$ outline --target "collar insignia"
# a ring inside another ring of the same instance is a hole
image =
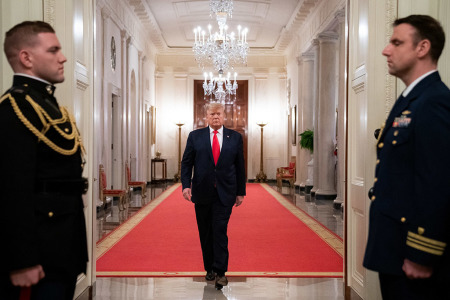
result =
[[[47,85],[46,88],[47,92],[51,95],[53,94],[53,90],[51,85]]]

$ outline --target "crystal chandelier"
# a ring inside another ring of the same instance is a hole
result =
[[[237,73],[234,73],[234,82],[232,83],[230,78],[230,74],[229,72],[227,78],[222,77],[222,73],[219,72],[219,77],[214,78],[211,72],[209,73],[210,79],[208,83],[208,75],[206,72],[204,73],[205,79],[203,85],[205,96],[209,96],[214,95],[217,102],[226,103],[231,102],[230,97],[232,95],[236,95],[236,89],[239,87],[236,81]],[[229,100],[227,102],[227,95]]]
[[[247,40],[247,29],[241,30],[241,26],[238,26],[238,37],[235,36],[234,32],[228,33],[228,26],[226,25],[220,28],[219,32],[211,33],[211,24],[207,27],[209,32],[206,36],[205,32],[201,27],[197,27],[194,31],[195,39],[193,50],[195,55],[195,59],[202,69],[212,66],[217,71],[233,69],[235,65],[241,64],[245,65],[247,62],[248,45]]]
[[[228,27],[226,23],[228,14],[231,17],[233,6],[232,0],[210,0],[210,12],[216,14],[216,18],[219,26],[219,31],[212,33],[212,26],[208,24],[208,32],[205,32],[200,26],[194,29],[195,40],[193,50],[196,60],[202,69],[206,67],[213,67],[217,72],[233,69],[235,65],[241,64],[245,65],[247,62],[247,55],[249,48],[247,41],[247,35],[248,29],[243,29],[239,25],[237,37],[234,32],[228,32]]]
[[[232,16],[233,4],[233,0],[210,0],[210,17],[215,14],[220,31],[212,33],[212,26],[208,24],[208,32],[205,32],[200,26],[194,29],[194,33],[195,39],[193,49],[196,61],[203,70],[206,68],[214,68],[218,73],[219,77],[213,77],[212,72],[208,73],[210,78],[208,83],[208,75],[205,71],[205,80],[203,85],[205,96],[214,96],[217,101],[225,103],[227,98],[229,101],[231,95],[236,95],[236,90],[238,86],[236,80],[237,73],[234,73],[234,82],[232,83],[229,72],[227,78],[222,77],[225,71],[232,69],[237,65],[246,65],[247,61],[247,55],[249,48],[247,41],[248,28],[243,29],[240,25],[237,27],[238,31],[237,37],[234,32],[228,32],[227,18]]]

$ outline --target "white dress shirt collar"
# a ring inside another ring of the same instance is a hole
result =
[[[217,130],[219,134],[223,136],[223,126],[220,126],[222,127]],[[209,125],[210,133],[211,134],[213,134],[214,130],[215,129],[212,129]]]
[[[429,75],[437,71],[438,70],[433,70],[424,74],[412,82],[402,93],[402,94],[405,98],[419,82]]]
[[[45,80],[38,77],[22,73],[14,73],[14,75],[26,77],[31,78],[37,80],[38,80],[47,84],[52,85],[51,83]]]

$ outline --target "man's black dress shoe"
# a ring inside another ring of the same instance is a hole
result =
[[[207,281],[211,281],[215,279],[216,277],[216,273],[215,273],[212,271],[207,271],[207,273],[205,277],[205,278]]]
[[[216,278],[215,283],[215,287],[217,290],[221,290],[223,287],[224,286],[228,285],[228,281],[226,276],[225,275],[221,276],[217,275]]]

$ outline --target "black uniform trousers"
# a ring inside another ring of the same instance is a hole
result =
[[[226,206],[222,204],[216,190],[216,194],[214,198],[210,203],[204,204],[195,204],[195,210],[203,257],[204,267],[206,271],[213,271],[220,275],[224,275],[228,268],[228,261],[229,257],[227,229],[233,206]]]
[[[439,300],[450,299],[450,290],[447,283],[438,280],[434,277],[427,279],[409,279],[404,275],[396,275],[383,273],[379,273],[380,284],[383,300]]]

